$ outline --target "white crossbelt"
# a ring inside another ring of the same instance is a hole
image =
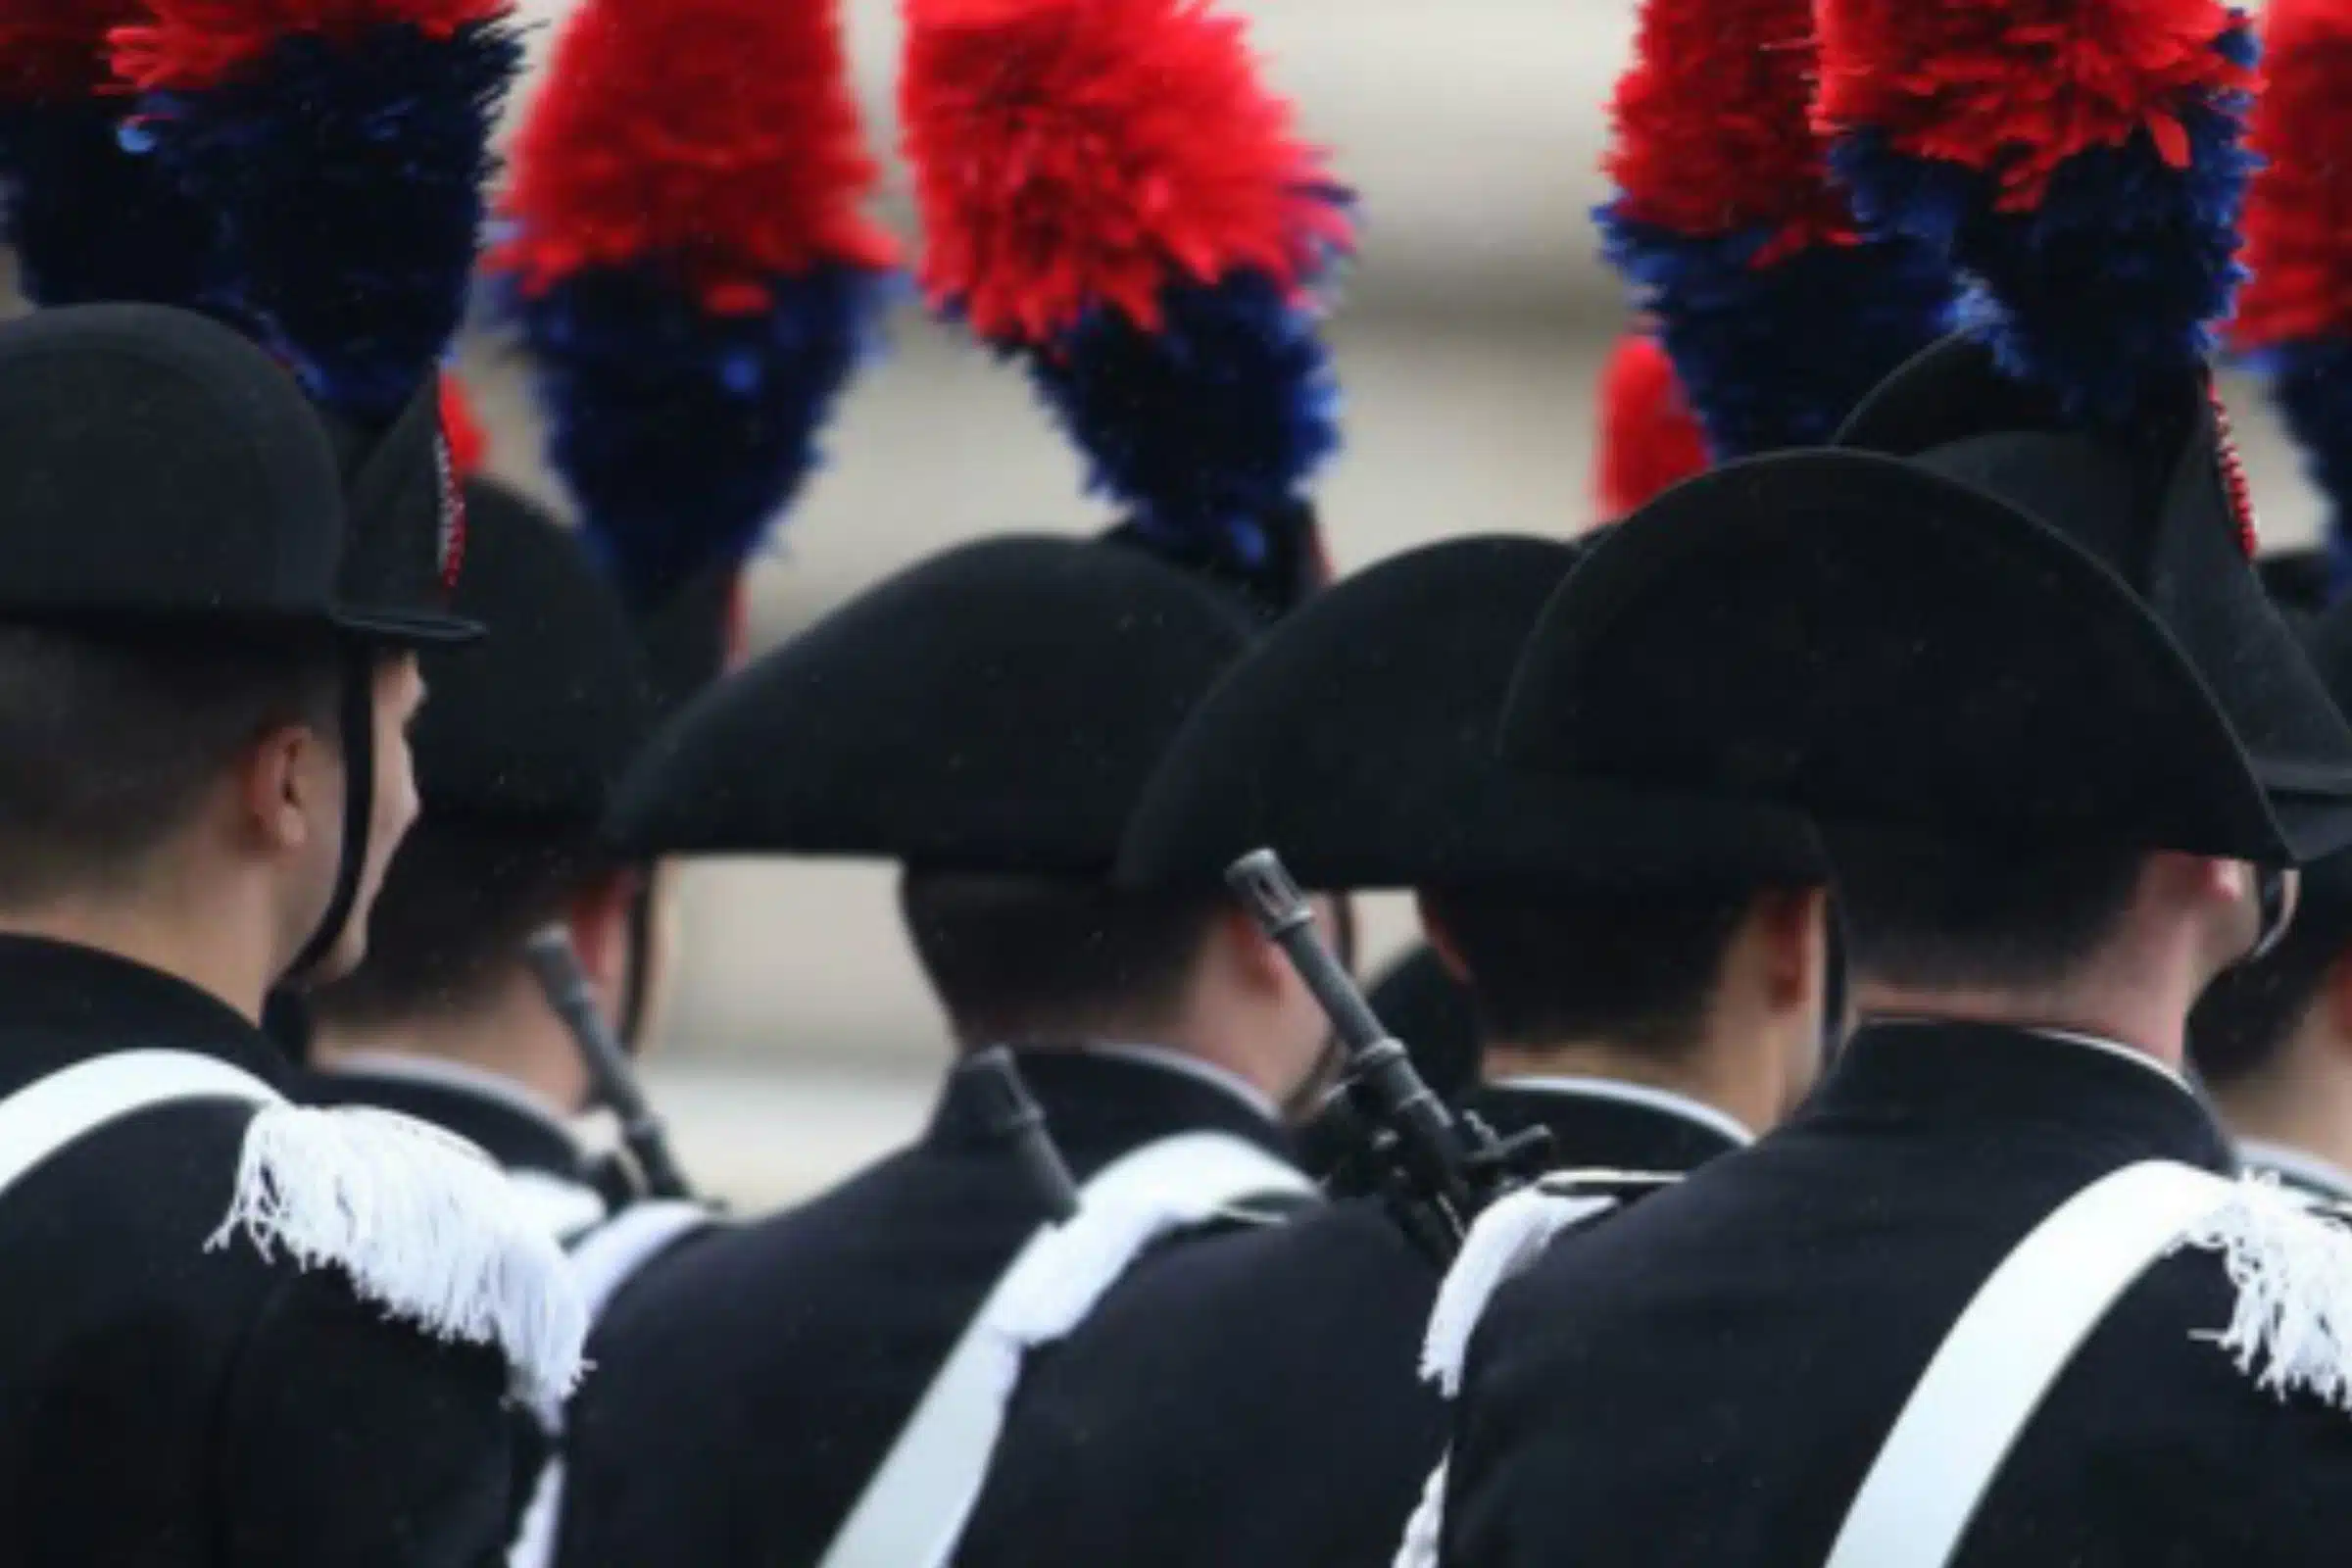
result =
[[[2169,1161],[2147,1161],[2124,1168],[2093,1183],[2054,1210],[2001,1262],[1953,1324],[1901,1411],[1853,1501],[1828,1561],[1828,1568],[1943,1568],[1955,1551],[2006,1456],[2060,1374],[2121,1296],[2182,1237],[2232,1200],[2236,1184],[2196,1168]]]
[[[662,1200],[634,1203],[581,1239],[566,1255],[593,1324],[612,1298],[643,1265],[689,1233],[716,1222],[711,1211],[689,1201]],[[565,1467],[560,1444],[541,1471],[507,1556],[511,1568],[546,1568],[555,1561],[565,1487]]]
[[[1312,1186],[1298,1170],[1239,1137],[1197,1131],[1154,1141],[1107,1165],[1081,1188],[1078,1210],[1067,1222],[1041,1230],[1024,1246],[956,1346],[821,1559],[820,1568],[936,1568],[951,1557],[980,1494],[1026,1351],[1069,1334],[1141,1252],[1162,1235],[1201,1222],[1246,1197],[1274,1192],[1308,1193]]]
[[[277,1102],[282,1097],[264,1081],[224,1061],[191,1053],[166,1050],[133,1050],[93,1057],[45,1076],[0,1102],[0,1194],[52,1155],[100,1127],[139,1111],[172,1102],[204,1099],[225,1099],[255,1104]]]

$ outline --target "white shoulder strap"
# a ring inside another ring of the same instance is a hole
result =
[[[1829,1568],[1944,1568],[2003,1461],[2050,1387],[2118,1298],[2161,1256],[2234,1200],[2237,1184],[2190,1166],[2147,1160],[2095,1181],[2053,1211],[1995,1269],[1948,1332],[1900,1413],[1852,1503],[1829,1559]]]
[[[224,1061],[191,1053],[164,1050],[134,1050],[91,1058],[49,1074],[0,1102],[0,1194],[53,1154],[102,1126],[141,1110],[175,1102],[202,1099],[225,1099],[251,1103],[271,1103],[281,1097],[264,1081]]]
[[[686,1234],[718,1222],[712,1211],[693,1202],[663,1200],[631,1204],[602,1226],[589,1231],[569,1251],[569,1261],[592,1326],[615,1295],[641,1267]],[[509,1568],[545,1568],[554,1563],[565,1486],[565,1463],[560,1444],[541,1470],[508,1554]],[[553,1429],[560,1434],[560,1415]]]
[[[977,1501],[1026,1351],[1071,1333],[1136,1256],[1162,1235],[1202,1222],[1238,1200],[1264,1192],[1312,1192],[1311,1184],[1296,1169],[1242,1139],[1222,1133],[1195,1132],[1157,1140],[1112,1162],[1083,1186],[1075,1216],[1032,1236],[950,1354],[821,1560],[820,1568],[935,1568],[950,1557]]]

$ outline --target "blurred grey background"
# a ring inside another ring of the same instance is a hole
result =
[[[1609,88],[1631,41],[1633,0],[1223,0],[1249,20],[1268,75],[1362,200],[1361,250],[1330,330],[1347,391],[1348,447],[1319,489],[1328,538],[1345,568],[1440,535],[1473,531],[1574,532],[1588,523],[1592,377],[1625,311],[1616,283],[1597,262],[1588,211],[1604,194],[1595,172]],[[887,868],[780,861],[705,863],[684,880],[681,965],[651,1073],[692,1170],[754,1208],[808,1191],[915,1129],[946,1053],[939,1023],[898,931]],[[768,646],[874,578],[950,542],[993,530],[1099,527],[1107,514],[1080,492],[1077,463],[1031,402],[1022,380],[909,308],[893,323],[889,354],[851,387],[827,444],[829,456],[755,580],[754,646]],[[491,467],[556,499],[513,354],[494,338],[469,340],[463,370],[492,439]],[[899,24],[892,0],[849,0],[850,36],[870,137],[891,165],[881,214],[914,246],[892,111]],[[2317,511],[2254,388],[2233,384],[2231,399],[2272,546],[2309,537]],[[1376,956],[1409,936],[1409,912],[1391,899],[1368,910]],[[542,60],[564,6],[526,0]]]

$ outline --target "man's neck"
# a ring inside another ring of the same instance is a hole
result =
[[[1891,985],[1863,977],[1857,988],[1857,1004],[1864,1019],[1911,1019],[1977,1023],[2086,1036],[2132,1050],[2179,1073],[2182,1069],[2188,996],[2177,995],[2178,988],[2150,983],[2143,988],[2093,981],[2049,989],[1926,988]]]
[[[257,945],[238,942],[238,922],[220,919],[175,920],[168,910],[133,902],[86,898],[60,901],[37,908],[0,911],[0,934],[43,939],[101,951],[169,975],[211,994],[259,1026],[267,991],[275,979],[275,961]]]
[[[1780,1095],[1771,1072],[1740,1061],[1739,1053],[1706,1041],[1681,1051],[1665,1051],[1589,1040],[1536,1045],[1490,1042],[1481,1049],[1481,1075],[1489,1085],[1516,1079],[1584,1078],[1606,1080],[1673,1094],[1714,1109],[1747,1129],[1765,1129],[1778,1117]]]
[[[561,1117],[580,1110],[589,1089],[578,1053],[564,1026],[523,975],[480,1005],[458,1012],[424,1014],[362,1030],[319,1021],[313,1050],[318,1064],[330,1070],[349,1058],[398,1056],[454,1063],[494,1076],[523,1091]]]
[[[2352,1169],[2352,1060],[2341,1042],[2325,1043],[2299,1039],[2289,1044],[2283,1058],[2253,1077],[2216,1089],[2213,1095],[2225,1125],[2238,1140],[2270,1145],[2313,1155],[2337,1168]]]

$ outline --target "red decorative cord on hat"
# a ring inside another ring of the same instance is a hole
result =
[[[453,466],[461,479],[470,477],[481,469],[487,453],[487,437],[458,377],[445,371],[439,381],[440,412],[444,437]]]
[[[1630,331],[1619,338],[1604,366],[1598,391],[1598,419],[1593,487],[1599,518],[1611,521],[1630,514],[1669,487],[1703,470],[1708,464],[1704,435],[1686,404],[1668,355],[1647,332]]]

